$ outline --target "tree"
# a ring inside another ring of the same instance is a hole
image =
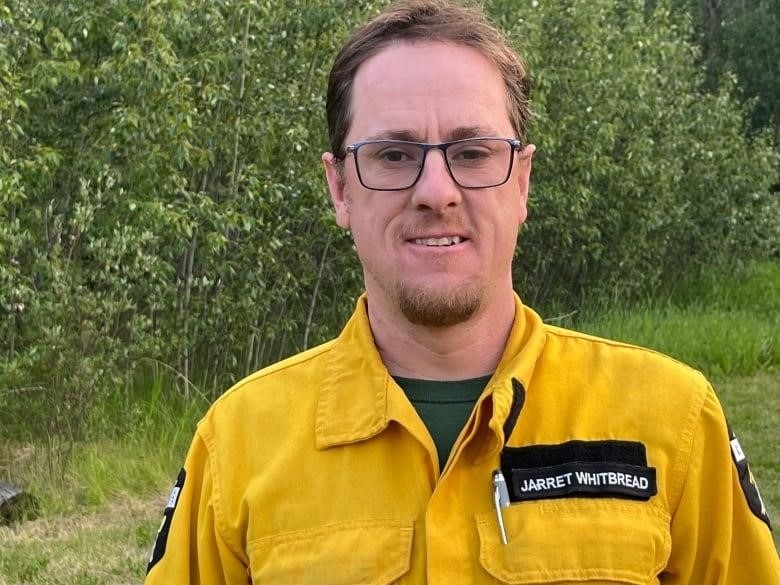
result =
[[[668,290],[683,274],[752,254],[764,254],[777,236],[777,201],[767,193],[777,155],[764,138],[748,139],[742,135],[744,110],[732,96],[733,87],[726,86],[716,94],[701,94],[702,73],[696,63],[697,50],[686,40],[691,32],[661,5],[647,19],[640,7],[605,1],[568,0],[554,4],[534,3],[522,9],[512,2],[495,2],[494,11],[528,58],[533,79],[532,102],[538,116],[530,137],[538,146],[532,182],[530,217],[521,241],[516,285],[528,301],[542,308],[558,305],[575,308],[583,302],[626,301],[651,291]]]
[[[384,2],[232,0],[106,0],[101,3],[0,0],[0,353],[0,428],[8,431],[21,416],[44,436],[79,438],[100,425],[102,404],[119,401],[138,367],[153,360],[176,372],[183,394],[200,390],[211,398],[243,374],[337,334],[363,284],[349,236],[335,226],[318,157],[327,146],[323,104],[328,66],[347,32]],[[516,285],[526,300],[543,311],[610,299],[625,300],[670,287],[681,273],[762,253],[778,240],[778,203],[767,191],[778,156],[763,137],[744,138],[744,111],[728,85],[709,95],[699,91],[703,78],[687,29],[662,5],[647,19],[640,7],[603,0],[565,0],[554,5],[495,0],[487,6],[528,58],[534,83],[533,106],[538,116],[530,137],[539,147],[532,184],[531,216],[520,241]]]
[[[776,144],[780,144],[780,67],[777,56],[780,51],[780,4],[774,0],[744,0],[727,2],[723,0],[673,0],[672,7],[677,19],[691,18],[693,25],[692,38],[701,48],[700,62],[704,65],[706,73],[704,86],[709,92],[719,87],[724,76],[735,74],[741,99],[749,105],[751,129],[770,128],[774,134]],[[651,12],[655,3],[648,5]]]

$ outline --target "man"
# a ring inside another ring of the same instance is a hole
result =
[[[461,584],[502,583],[753,584],[778,582],[778,562],[766,515],[746,463],[707,381],[699,373],[653,352],[548,326],[513,293],[511,267],[519,227],[525,220],[533,147],[524,141],[529,114],[524,63],[477,9],[444,0],[419,0],[393,6],[354,34],[337,57],[330,76],[327,109],[332,150],[322,157],[338,225],[351,231],[364,273],[366,292],[339,338],[267,368],[242,381],[218,400],[201,422],[168,506],[146,578],[148,585],[268,583],[291,584]]]

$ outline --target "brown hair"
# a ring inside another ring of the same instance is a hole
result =
[[[326,110],[331,151],[338,160],[344,157],[344,141],[352,120],[352,87],[355,75],[360,65],[386,45],[399,41],[433,41],[450,42],[476,49],[493,62],[504,80],[507,91],[508,112],[518,139],[525,143],[525,135],[530,116],[529,101],[529,84],[524,61],[512,48],[504,35],[488,21],[484,13],[479,7],[452,0],[405,0],[394,4],[352,34],[337,55],[330,73],[327,92]]]

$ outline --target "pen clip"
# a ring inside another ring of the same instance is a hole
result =
[[[500,537],[503,545],[507,545],[508,541],[504,523],[502,509],[510,505],[510,500],[508,490],[505,479],[501,470],[495,470],[492,475],[493,493],[493,497],[499,528]]]

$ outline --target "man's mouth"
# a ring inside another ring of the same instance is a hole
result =
[[[423,238],[417,238],[412,240],[413,244],[434,247],[450,246],[458,244],[464,241],[466,239],[459,236],[447,236],[443,237]]]

